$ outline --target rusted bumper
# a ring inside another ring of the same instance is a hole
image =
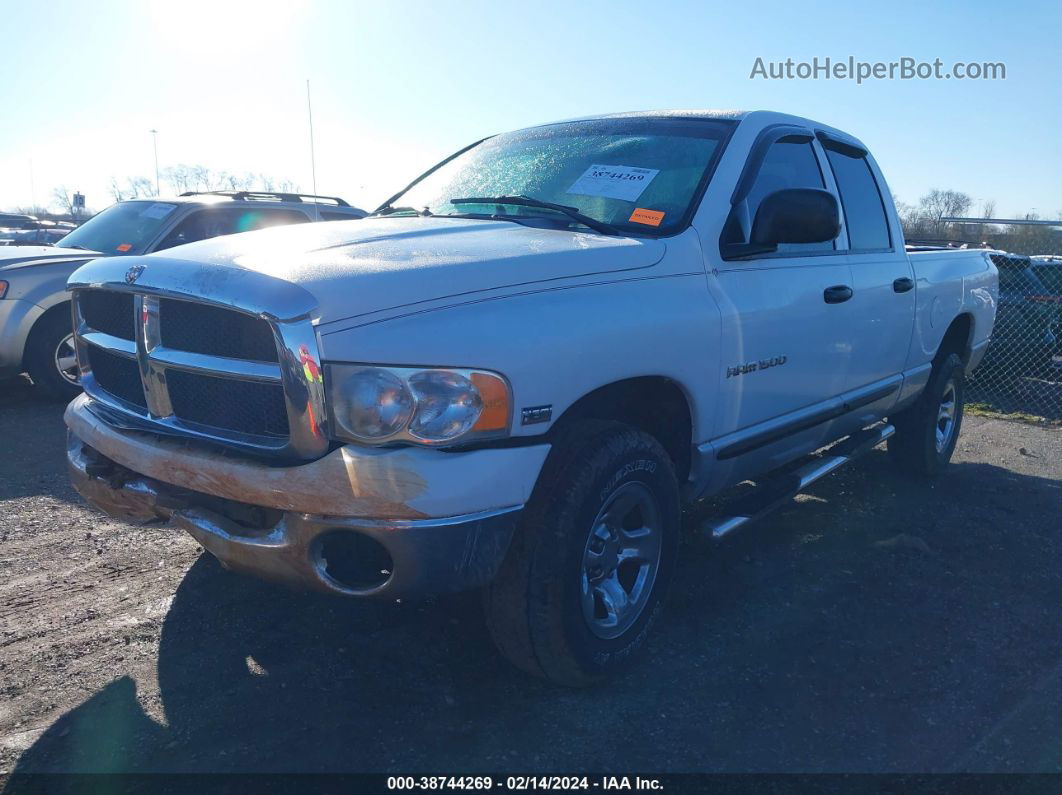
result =
[[[68,409],[68,466],[73,485],[86,500],[109,515],[132,522],[165,521],[188,532],[227,567],[294,586],[354,596],[393,598],[415,594],[451,592],[483,585],[494,576],[506,552],[523,502],[440,517],[426,516],[408,504],[388,498],[407,487],[379,475],[386,470],[366,465],[361,481],[347,459],[339,459],[345,484],[363,488],[344,498],[345,514],[332,513],[338,498],[334,483],[322,484],[315,492],[307,489],[306,467],[279,468],[183,447],[177,442],[110,428],[93,417],[80,397]],[[127,465],[151,449],[165,479]],[[317,475],[336,474],[322,458]],[[361,516],[357,512],[383,509],[381,514]],[[99,448],[82,437],[103,441]],[[316,502],[323,509],[303,510]],[[532,460],[534,477],[539,465]]]

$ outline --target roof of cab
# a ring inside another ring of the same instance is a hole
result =
[[[535,126],[545,126],[571,122],[634,118],[657,119],[695,119],[746,122],[762,128],[776,124],[792,124],[806,127],[817,133],[821,132],[835,139],[852,144],[865,151],[867,147],[854,136],[847,132],[808,118],[774,111],[762,110],[686,109],[662,109],[664,110],[631,111],[566,119]]]

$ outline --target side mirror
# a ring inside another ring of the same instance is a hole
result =
[[[757,247],[790,244],[826,242],[835,239],[840,231],[840,213],[836,198],[827,191],[818,189],[796,188],[776,191],[768,195],[761,201],[753,222],[749,244]]]

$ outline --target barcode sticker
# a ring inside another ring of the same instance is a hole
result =
[[[633,202],[637,199],[659,172],[659,170],[617,165],[607,165],[593,164],[585,171],[567,191],[567,193],[610,198]]]
[[[176,205],[164,203],[153,203],[140,213],[141,217],[156,219],[163,218],[176,208]]]

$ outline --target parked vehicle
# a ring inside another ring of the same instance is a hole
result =
[[[63,229],[67,231],[77,228],[78,224],[73,222],[67,221],[37,220],[31,220],[22,224],[21,229]]]
[[[19,246],[31,245],[36,246],[52,246],[57,244],[72,230],[68,228],[56,227],[43,227],[31,229],[13,230],[6,233],[0,230],[0,245]]]
[[[983,363],[990,373],[1015,376],[1054,377],[1059,372],[1053,357],[1062,356],[1062,258],[1030,256],[994,251],[991,256],[999,271],[999,304],[992,345]]]
[[[658,614],[679,553],[680,504],[755,478],[757,493],[725,508],[708,531],[722,537],[883,440],[904,471],[929,477],[942,471],[952,455],[962,423],[964,374],[977,365],[990,339],[997,295],[996,269],[981,250],[906,252],[889,189],[864,145],[846,133],[806,119],[775,113],[672,112],[616,115],[537,127],[487,138],[437,165],[359,224],[278,230],[195,244],[168,255],[94,261],[71,275],[84,394],[67,407],[70,472],[80,494],[110,515],[140,522],[165,519],[189,532],[227,567],[294,584],[358,598],[390,598],[482,587],[488,623],[501,652],[526,671],[566,684],[590,683],[615,670],[642,644]]]
[[[80,391],[71,327],[69,297],[65,290],[67,277],[88,259],[104,256],[127,256],[159,251],[197,240],[275,226],[322,220],[358,219],[366,213],[337,198],[278,193],[221,191],[206,193],[187,193],[176,199],[123,201],[106,209],[64,236],[61,246],[51,247],[18,241],[18,246],[0,250],[0,377],[27,370],[36,384],[55,396],[70,399]]]
[[[24,225],[38,222],[36,216],[19,213],[0,213],[0,228],[8,228],[13,229],[30,228]]]

